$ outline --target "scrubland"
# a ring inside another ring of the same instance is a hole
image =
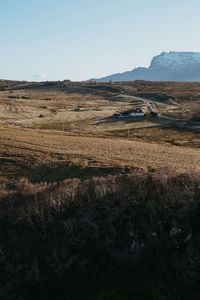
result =
[[[3,185],[0,190],[0,233],[1,239],[0,260],[1,266],[0,299],[7,299],[110,299],[166,299],[199,299],[200,261],[199,204],[200,180],[196,173],[178,175],[168,168],[158,170],[153,175],[140,170],[134,170],[128,175],[110,176],[83,180],[72,178],[59,183],[47,183],[33,184],[22,178],[11,191]]]
[[[155,83],[139,81],[133,82],[104,84],[90,83],[52,82],[36,83],[0,81],[0,263],[1,268],[0,299],[52,299],[143,300],[199,299],[200,259],[199,207],[200,191],[200,131],[176,127],[176,122],[199,119],[200,83]],[[146,115],[142,118],[120,119],[113,116],[136,107],[143,109]]]

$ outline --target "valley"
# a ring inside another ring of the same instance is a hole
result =
[[[94,175],[114,174],[120,172],[127,172],[134,168],[141,168],[145,170],[155,170],[165,167],[170,167],[179,173],[194,170],[198,171],[200,167],[200,134],[198,130],[191,130],[177,127],[175,123],[198,117],[200,101],[200,83],[166,83],[137,81],[124,83],[100,84],[94,82],[88,83],[65,83],[60,82],[44,83],[24,83],[18,82],[13,85],[8,82],[0,93],[0,179],[1,183],[14,183],[22,177],[26,177],[33,181],[57,181],[72,177],[87,178]],[[145,113],[145,117],[116,118],[115,114],[140,107]]]

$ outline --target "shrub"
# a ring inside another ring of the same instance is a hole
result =
[[[1,268],[0,299],[133,299],[198,299],[199,295],[200,263],[200,228],[199,224],[200,200],[200,179],[198,174],[186,174],[178,175],[172,170],[168,168],[163,168],[152,174],[138,169],[129,174],[88,179],[83,181],[79,179],[68,179],[59,183],[48,183],[32,184],[26,179],[21,179],[14,190],[7,189],[5,185],[0,186],[0,262]]]

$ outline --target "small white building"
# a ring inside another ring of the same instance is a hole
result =
[[[75,111],[85,111],[87,109],[85,107],[79,106],[75,108]]]
[[[145,115],[145,113],[142,109],[138,108],[136,109],[132,112],[130,114],[131,117],[141,117]]]

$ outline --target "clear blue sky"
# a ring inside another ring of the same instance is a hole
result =
[[[152,57],[163,51],[200,51],[200,41],[199,37],[200,21],[199,15],[200,9],[200,0],[91,0],[7,0],[0,3],[0,78],[34,80],[61,80],[65,79],[84,80],[93,77],[100,77],[114,73],[133,69],[138,66],[148,66]]]

